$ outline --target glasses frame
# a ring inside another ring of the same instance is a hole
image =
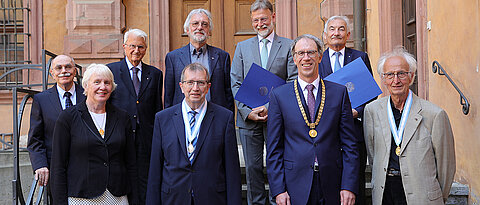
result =
[[[126,44],[124,44],[130,48],[130,49],[135,50],[138,48],[139,51],[145,51],[147,47],[143,45],[142,45]]]
[[[191,80],[187,81],[182,81],[181,83],[189,88],[193,88],[195,85],[195,84],[200,88],[204,88],[211,82],[206,81],[208,80],[193,81],[195,80]]]
[[[406,71],[401,71],[397,72],[394,72],[382,73],[382,75],[385,79],[392,80],[396,77],[401,80],[403,80],[407,79],[412,72],[410,71],[404,72]]]
[[[306,53],[310,58],[315,58],[318,52],[318,50],[310,50],[308,51],[300,51],[294,52],[294,54],[295,58],[299,59],[303,59],[305,56]]]

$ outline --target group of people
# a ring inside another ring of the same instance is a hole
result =
[[[350,34],[348,17],[334,16],[326,21],[323,39],[328,48],[322,53],[322,41],[309,33],[292,40],[278,36],[274,31],[275,15],[272,4],[267,0],[256,0],[250,9],[252,27],[258,35],[238,43],[231,63],[229,53],[206,43],[214,27],[210,12],[204,9],[193,9],[185,20],[184,31],[189,35],[190,43],[167,54],[165,61],[165,79],[161,70],[141,62],[147,50],[147,34],[139,29],[131,29],[125,33],[123,46],[126,57],[120,61],[106,65],[92,64],[84,72],[81,86],[73,82],[77,72],[73,58],[61,54],[52,60],[50,72],[57,85],[34,96],[31,113],[28,146],[35,177],[49,192],[46,200],[59,204],[242,204],[240,167],[235,124],[237,128],[246,168],[247,204],[365,204],[365,167],[367,159],[372,166],[372,204],[443,204],[448,196],[455,171],[455,160],[453,134],[446,112],[437,106],[416,96],[409,88],[414,79],[416,68],[415,58],[401,47],[380,56],[377,72],[389,95],[352,109],[346,87],[323,79],[360,57],[373,75],[367,53],[345,47]],[[250,107],[234,99],[253,62],[288,82],[270,92],[270,102],[260,107]],[[265,143],[267,179],[264,178],[264,151]],[[269,195],[265,190],[265,183],[269,184]]]

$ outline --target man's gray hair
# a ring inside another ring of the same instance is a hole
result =
[[[191,19],[194,14],[204,14],[208,17],[209,21],[210,31],[213,31],[214,26],[213,23],[211,14],[208,10],[199,8],[200,9],[195,9],[190,12],[187,17],[184,23],[184,32],[187,32],[189,28],[189,26]]]
[[[273,6],[271,2],[267,0],[257,0],[251,5],[250,12],[251,13],[258,10],[263,9],[267,9],[271,11],[273,14]]]
[[[117,85],[114,81],[114,76],[110,69],[105,65],[103,64],[97,64],[93,63],[87,67],[86,70],[83,75],[82,83],[82,87],[85,89],[83,94],[87,96],[87,91],[88,83],[90,79],[93,75],[105,77],[111,80],[112,86],[112,92],[114,91],[117,86]]]
[[[141,37],[144,39],[145,43],[147,42],[148,35],[143,31],[139,29],[129,29],[124,35],[124,43],[125,45],[127,41],[129,36],[131,35]]]
[[[328,24],[332,21],[338,19],[343,20],[346,24],[346,28],[347,34],[350,30],[350,25],[348,17],[344,16],[333,16],[329,18],[326,22],[324,28],[324,34],[326,34],[328,29]]]
[[[293,41],[291,45],[291,52],[292,56],[294,55],[295,51],[295,47],[298,41],[299,41],[304,38],[307,38],[312,40],[316,43],[317,47],[317,53],[318,51],[319,55],[322,55],[323,51],[322,50],[323,44],[321,40],[315,36],[310,34],[304,34],[300,36],[299,36],[295,39]]]
[[[401,57],[405,59],[409,66],[409,72],[411,72],[415,75],[412,76],[415,77],[416,69],[417,69],[416,60],[414,56],[406,51],[403,47],[404,46],[398,46],[393,49],[393,51],[382,54],[382,55],[379,59],[377,68],[377,72],[381,78],[383,73],[385,63],[389,58],[394,57]],[[410,84],[412,84],[414,80],[412,80]]]
[[[207,68],[201,64],[199,63],[192,63],[188,65],[182,70],[181,76],[181,80],[179,81],[183,82],[184,80],[185,71],[187,70],[194,71],[203,71],[205,72],[207,77],[206,81],[209,82],[210,82],[210,76]]]

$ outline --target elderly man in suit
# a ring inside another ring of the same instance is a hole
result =
[[[272,4],[266,0],[257,0],[252,4],[250,9],[253,29],[257,32],[257,36],[238,43],[236,49],[233,60],[231,73],[232,89],[233,94],[236,95],[244,79],[253,63],[260,65],[265,69],[285,80],[290,81],[296,77],[297,73],[289,48],[292,40],[278,36],[274,33],[275,15]],[[264,142],[266,135],[266,123],[268,116],[268,105],[252,108],[240,102],[236,101],[237,109],[236,124],[239,128],[239,135],[242,145],[246,168],[247,194],[248,204],[266,204],[265,185],[265,180],[263,170],[263,158]]]
[[[298,79],[274,89],[270,96],[267,145],[267,172],[272,196],[274,196],[278,205],[291,204],[306,204],[313,205],[334,204],[353,205],[358,188],[358,170],[359,166],[357,142],[354,133],[354,127],[349,97],[345,86],[322,80],[319,75],[318,64],[322,57],[320,40],[314,36],[307,34],[296,38],[291,48],[298,71]]]
[[[127,112],[132,118],[132,127],[134,132],[137,156],[139,203],[145,205],[146,190],[151,149],[151,144],[153,133],[153,125],[156,112],[162,110],[162,93],[163,79],[162,72],[155,67],[146,64],[141,61],[147,51],[147,34],[143,31],[139,29],[131,29],[125,33],[123,46],[126,57],[118,62],[112,63],[107,65],[111,70],[114,75],[115,81],[118,85],[110,99],[113,105]]]
[[[371,74],[372,72],[370,61],[368,55],[364,52],[345,47],[350,35],[349,19],[345,16],[332,16],[327,21],[324,28],[323,39],[327,44],[328,48],[324,51],[322,59],[320,63],[320,74],[321,78],[324,78],[340,69],[354,60],[358,58],[362,59],[369,70]],[[358,107],[352,109],[355,127],[355,133],[359,143],[360,160],[359,179],[359,194],[357,195],[356,204],[365,205],[365,172],[367,157],[362,125],[363,111],[366,103]]]
[[[369,161],[373,163],[372,168],[372,183],[373,187],[372,196],[373,204],[444,204],[448,197],[455,171],[454,138],[449,120],[445,111],[432,103],[422,99],[412,93],[409,87],[413,82],[416,69],[416,61],[412,55],[408,53],[402,48],[397,48],[393,51],[382,55],[378,64],[378,72],[390,95],[379,99],[365,106],[364,121],[364,131]]]
[[[196,62],[200,63],[209,70],[211,82],[211,87],[206,97],[207,101],[220,105],[232,111],[234,110],[234,102],[230,84],[230,55],[226,52],[216,47],[211,46],[207,44],[207,40],[213,29],[213,23],[211,15],[209,11],[204,9],[195,9],[190,12],[185,21],[184,26],[184,30],[188,35],[190,39],[190,43],[183,47],[169,52],[166,56],[165,63],[166,67],[165,74],[165,109],[182,102],[184,96],[179,85],[181,72],[186,65]]]
[[[56,82],[55,86],[38,94],[34,95],[33,100],[30,119],[30,127],[28,135],[28,143],[27,148],[29,152],[33,170],[36,178],[42,186],[47,186],[49,179],[49,168],[51,164],[52,144],[54,126],[60,112],[80,102],[84,101],[85,98],[82,87],[74,82],[74,78],[77,73],[75,66],[74,59],[65,55],[59,55],[53,59],[51,64],[50,73]]]
[[[228,204],[241,205],[241,189],[239,160],[232,112],[205,99],[211,85],[209,79],[208,70],[202,65],[198,63],[193,63],[184,68],[181,74],[181,80],[179,84],[185,97],[181,103],[157,113],[155,123],[147,197],[147,203],[152,205],[163,204],[190,205],[213,204],[217,205]]]

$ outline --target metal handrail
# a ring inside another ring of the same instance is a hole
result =
[[[437,70],[439,75],[445,75],[446,77],[454,87],[456,89],[460,96],[460,103],[462,106],[462,110],[464,115],[467,115],[469,112],[470,105],[466,97],[465,96],[451,78],[445,70],[440,64],[439,62],[435,60],[432,64],[432,69],[433,73],[437,73]]]

